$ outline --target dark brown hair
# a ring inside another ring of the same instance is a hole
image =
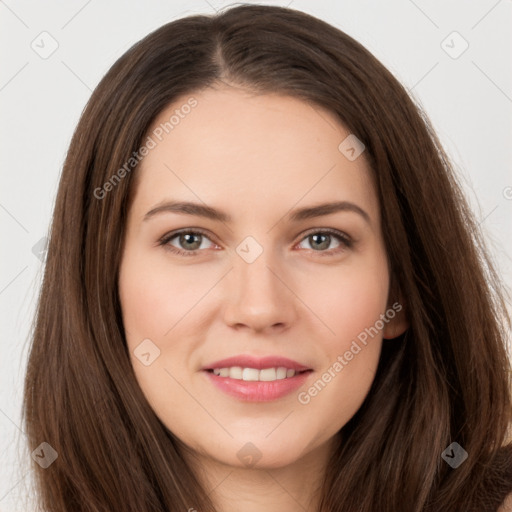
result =
[[[393,280],[405,301],[410,328],[400,339],[385,343],[376,377],[363,406],[340,432],[342,438],[328,464],[320,508],[321,512],[495,511],[512,487],[511,405],[510,366],[504,345],[509,322],[498,278],[486,253],[478,227],[462,195],[450,163],[427,118],[391,73],[359,43],[329,24],[298,11],[280,7],[241,5],[212,16],[192,16],[168,23],[131,47],[112,67],[91,95],[73,137],[60,180],[24,388],[24,424],[32,451],[44,440],[60,454],[46,470],[34,464],[41,508],[55,512],[124,512],[215,511],[212,502],[182,455],[186,448],[157,418],[138,386],[127,351],[118,293],[118,272],[123,244],[126,214],[137,168],[129,172],[100,200],[96,193],[140,147],[155,117],[180,95],[191,94],[222,80],[260,94],[280,92],[329,110],[364,143],[380,201],[382,224]],[[454,440],[470,454],[467,460],[454,470],[440,456]]]

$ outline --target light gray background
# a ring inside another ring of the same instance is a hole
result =
[[[28,1],[0,0],[0,44],[2,59],[0,71],[0,139],[3,143],[0,159],[0,223],[3,257],[0,273],[0,302],[2,326],[0,369],[0,512],[27,510],[20,500],[31,480],[26,471],[27,452],[23,451],[25,437],[20,428],[20,408],[30,326],[41,279],[42,263],[32,252],[32,248],[47,232],[61,168],[71,136],[80,114],[93,89],[115,60],[139,39],[168,21],[193,13],[210,13],[233,2],[212,0],[136,2],[132,0]],[[512,178],[511,171],[512,79],[511,75],[512,31],[512,0],[452,1],[394,0],[385,2],[353,0],[286,0],[263,3],[293,7],[321,18],[343,30],[363,44],[403,82],[427,112],[445,147],[455,163],[506,284],[512,283]],[[57,51],[44,60],[30,45],[42,52],[51,49],[51,37],[58,43]],[[464,48],[464,39],[470,45],[465,52],[453,59]]]

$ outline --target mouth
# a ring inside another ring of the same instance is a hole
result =
[[[270,356],[263,358],[257,358],[250,356],[237,356],[232,358],[217,361],[202,368],[202,372],[215,387],[224,393],[241,401],[258,402],[266,402],[278,399],[287,395],[303,385],[313,371],[313,369],[287,358]]]

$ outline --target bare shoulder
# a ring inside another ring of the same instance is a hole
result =
[[[500,507],[497,512],[512,512],[512,493],[508,495],[503,503]]]

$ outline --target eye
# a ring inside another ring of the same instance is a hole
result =
[[[174,253],[186,256],[193,256],[197,255],[199,250],[208,248],[203,245],[204,240],[209,240],[205,232],[198,230],[188,230],[170,233],[161,238],[158,243],[162,246]],[[178,247],[171,242],[175,239]]]
[[[353,246],[353,240],[346,234],[336,230],[331,229],[317,230],[315,231],[311,231],[302,239],[301,243],[308,241],[313,250],[321,255],[331,255],[342,251]],[[339,244],[329,250],[324,250],[329,248],[333,239]]]
[[[188,228],[181,231],[168,233],[159,240],[158,244],[173,253],[185,256],[197,256],[202,249],[209,249],[202,243],[208,240],[215,246],[217,245],[209,239],[206,232],[198,229],[192,229]],[[353,241],[349,236],[342,232],[328,228],[320,230],[318,229],[309,232],[300,242],[309,241],[312,250],[320,255],[331,255],[342,251],[353,246]],[[328,250],[334,239],[338,245]]]

